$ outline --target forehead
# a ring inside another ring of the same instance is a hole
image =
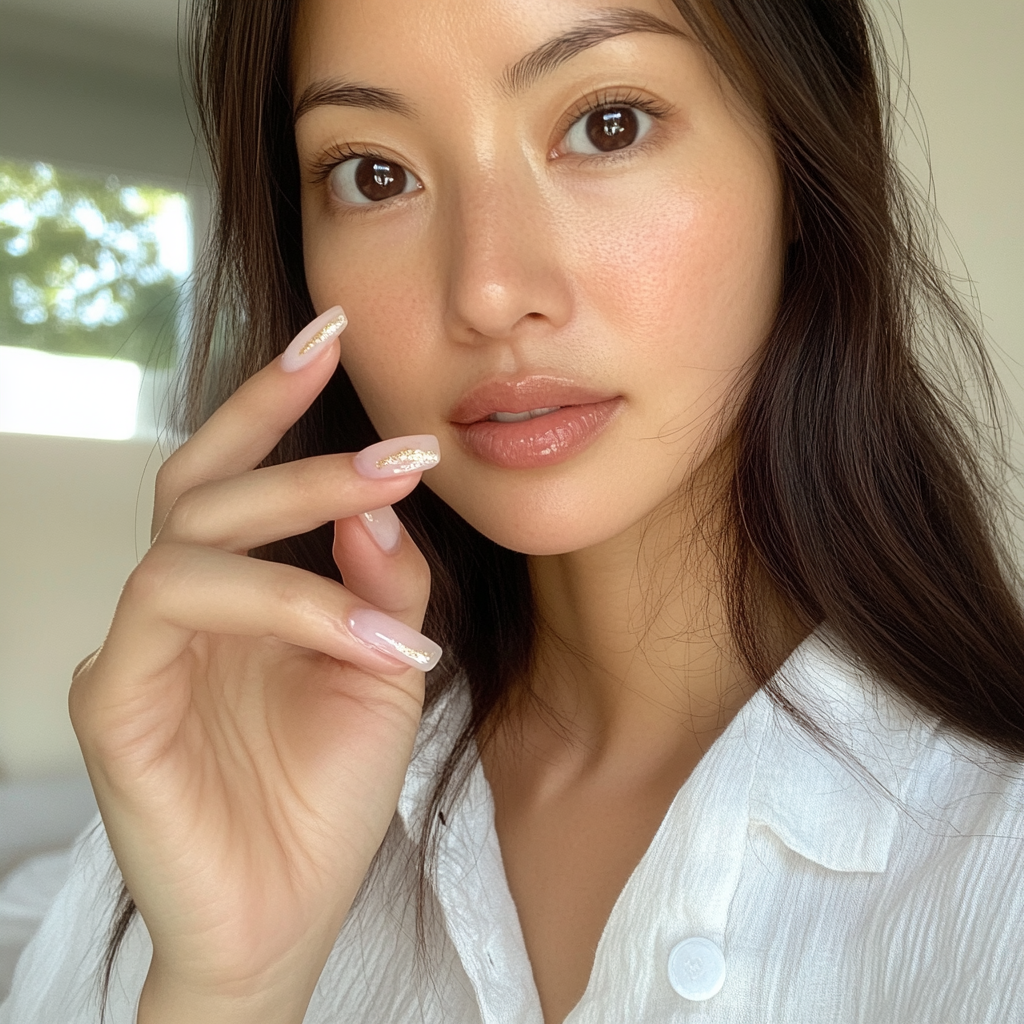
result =
[[[624,39],[631,23],[660,22],[682,31],[686,26],[672,0],[623,0],[619,4],[589,0],[348,0],[299,0],[292,45],[292,75],[295,92],[324,75],[343,73],[347,77],[378,81],[385,77],[396,85],[423,74],[465,82],[483,77],[498,78],[547,41],[575,32],[585,35],[600,26],[619,23]]]

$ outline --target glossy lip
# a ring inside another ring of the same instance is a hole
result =
[[[542,374],[532,374],[521,378],[487,380],[471,389],[451,411],[449,418],[462,446],[477,458],[505,469],[527,469],[548,467],[566,461],[590,446],[623,406],[624,396],[581,385],[569,378]],[[511,423],[492,421],[488,417],[495,412],[522,413],[544,408],[553,410],[543,415]]]
[[[482,383],[467,393],[451,411],[448,419],[455,425],[468,425],[480,422],[496,412],[521,413],[543,408],[594,405],[614,400],[622,396],[581,386],[570,379],[544,375],[532,375],[524,378],[505,380],[493,380]],[[541,417],[536,421],[524,422],[539,422],[547,417]]]

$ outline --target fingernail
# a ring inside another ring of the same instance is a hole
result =
[[[411,435],[391,439],[371,445],[355,455],[354,466],[361,475],[377,479],[426,470],[436,465],[440,458],[438,438],[433,435]]]
[[[319,352],[322,345],[336,336],[347,327],[348,320],[341,306],[333,306],[306,326],[291,342],[281,356],[281,368],[288,372],[294,372],[309,364]]]
[[[401,538],[401,523],[391,506],[380,508],[362,513],[360,518],[371,537],[384,552],[391,553],[397,549]]]
[[[371,609],[357,608],[350,615],[348,624],[350,632],[360,641],[410,666],[426,671],[437,665],[442,653],[442,648],[424,636],[400,622],[385,614]]]

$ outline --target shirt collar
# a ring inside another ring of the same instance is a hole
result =
[[[432,793],[445,760],[450,753],[459,733],[466,723],[471,709],[469,689],[460,677],[423,716],[417,735],[412,756],[398,803],[397,811],[407,833],[414,841],[419,839]]]
[[[739,712],[718,742],[723,745],[738,734],[761,734],[760,744],[738,744],[734,756],[750,758],[749,824],[767,826],[789,849],[829,870],[848,872],[884,872],[899,822],[899,809],[912,780],[914,763],[937,726],[937,720],[912,707],[891,689],[857,668],[854,660],[828,632],[821,628],[802,642],[777,672],[774,682],[791,703],[824,731],[831,748],[804,730],[762,690],[756,693]],[[470,710],[468,688],[460,682],[439,700],[423,720],[397,810],[409,836],[418,838],[438,772]],[[714,789],[714,778],[705,782]]]
[[[751,784],[749,810],[751,824],[764,824],[792,851],[830,870],[849,872],[884,872],[900,820],[900,811],[913,777],[915,762],[938,725],[936,719],[913,707],[890,688],[859,669],[851,656],[823,629],[807,638],[779,670],[774,681],[793,705],[823,730],[832,748],[811,735],[761,691],[742,709],[761,716],[764,730]]]

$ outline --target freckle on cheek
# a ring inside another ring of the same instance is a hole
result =
[[[633,231],[616,235],[614,246],[606,243],[593,253],[593,261],[587,273],[590,291],[597,305],[611,322],[630,332],[667,326],[678,319],[681,301],[701,287],[696,279],[699,262],[688,248],[689,218],[683,218],[683,224],[647,223],[633,226]]]

